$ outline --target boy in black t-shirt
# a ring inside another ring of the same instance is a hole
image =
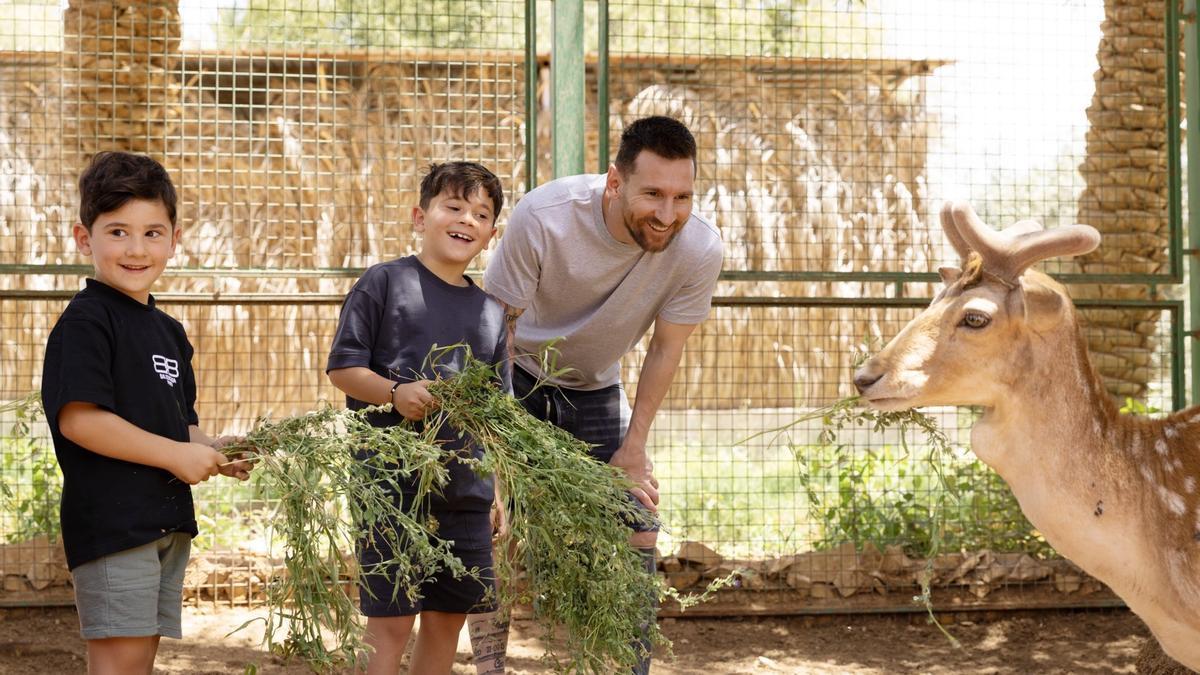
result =
[[[79,251],[93,260],[94,275],[68,305],[49,336],[43,369],[42,400],[64,479],[61,514],[63,540],[74,583],[82,635],[87,642],[90,673],[151,673],[160,636],[179,638],[182,580],[196,524],[189,486],[221,473],[246,480],[249,464],[229,461],[217,448],[224,444],[201,432],[195,410],[196,386],[191,366],[192,348],[180,323],[156,308],[150,289],[173,254],[181,234],[175,225],[176,193],[165,169],[151,158],[119,152],[98,153],[80,178],[80,221],[72,230]]]
[[[413,209],[414,229],[423,235],[421,253],[370,267],[346,296],[326,369],[333,384],[347,394],[347,405],[354,409],[391,402],[395,411],[373,415],[372,424],[387,426],[423,419],[437,404],[426,387],[433,378],[451,376],[462,368],[466,350],[456,349],[431,366],[425,360],[433,345],[467,344],[475,358],[499,366],[504,388],[510,388],[507,360],[506,331],[502,306],[463,275],[471,261],[485,248],[496,231],[495,220],[504,202],[499,178],[476,163],[455,162],[432,166],[420,185],[420,205]],[[449,673],[455,658],[457,638],[468,613],[492,611],[494,588],[491,553],[493,480],[477,476],[470,466],[453,459],[449,463],[450,479],[440,495],[431,497],[427,508],[438,524],[438,536],[453,542],[453,551],[467,567],[481,570],[479,580],[442,574],[422,585],[421,598],[413,604],[395,591],[395,575],[373,569],[396,556],[373,539],[361,543],[359,555],[364,574],[360,594],[362,612],[367,616],[366,642],[372,647],[367,673],[397,673],[417,613],[422,619],[410,671],[416,673]],[[479,457],[479,447],[442,424],[438,437],[448,451]],[[415,494],[415,485],[403,486],[402,500]]]

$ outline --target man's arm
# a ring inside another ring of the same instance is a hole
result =
[[[655,321],[654,331],[637,383],[637,393],[628,430],[621,446],[613,456],[610,463],[624,469],[636,486],[631,492],[649,508],[654,509],[659,501],[658,484],[652,473],[653,467],[645,448],[651,425],[676,373],[686,341],[698,324],[674,324],[660,318]]]
[[[515,353],[514,350],[514,343],[516,322],[526,309],[522,308],[516,308],[502,301],[499,301],[503,308],[506,327],[507,343],[507,349],[510,360]]]
[[[221,464],[226,461],[225,456],[207,445],[193,442],[177,442],[139,428],[121,417],[94,404],[76,401],[66,404],[58,414],[59,429],[65,437],[82,447],[104,456],[163,469],[190,484],[199,483],[218,473]]]

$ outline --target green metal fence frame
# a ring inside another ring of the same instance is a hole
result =
[[[1078,309],[1149,309],[1169,312],[1170,324],[1172,405],[1175,410],[1186,406],[1183,347],[1185,335],[1183,324],[1184,302],[1179,300],[1121,300],[1082,299],[1074,301]],[[872,308],[922,308],[929,304],[930,299],[917,297],[853,298],[799,296],[765,297],[746,297],[716,296],[712,300],[713,307]],[[156,294],[156,299],[160,304],[217,305],[341,305],[345,295],[333,293],[219,293],[168,293]],[[9,299],[50,300],[68,301],[75,295],[74,291],[50,290],[14,290],[1,292],[0,296]]]

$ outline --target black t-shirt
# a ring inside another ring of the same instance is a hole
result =
[[[435,368],[425,363],[432,346],[447,347],[459,343],[468,344],[475,359],[500,367],[503,388],[511,390],[503,307],[466,277],[467,287],[450,285],[426,268],[416,257],[411,256],[369,267],[344,300],[326,371],[352,367],[365,367],[386,378],[402,382],[449,377],[463,369],[466,350],[457,349],[440,358]],[[429,507],[435,511],[488,511],[493,500],[492,478],[479,478],[468,465],[453,460],[449,462],[450,480],[439,496],[434,496]],[[468,452],[480,458],[482,450],[475,444],[464,441],[449,425],[442,425],[438,438],[449,451]],[[403,417],[394,411],[371,415],[371,423],[382,428],[403,423]],[[347,407],[357,410],[369,405],[347,395]],[[401,486],[407,494],[415,493],[415,484]]]
[[[49,336],[43,369],[42,400],[64,481],[61,508],[62,534],[70,569],[103,556],[142,545],[176,531],[198,534],[190,486],[166,470],[103,456],[78,445],[60,434],[58,415],[67,402],[88,402],[107,410],[146,431],[176,441],[189,440],[188,426],[198,424],[195,410],[196,388],[191,362],[193,351],[181,323],[156,308],[152,296],[147,306],[100,282],[88,278],[86,288],[72,298]]]

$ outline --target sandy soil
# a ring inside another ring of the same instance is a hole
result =
[[[1133,665],[1147,631],[1137,619],[1123,610],[1065,612],[961,614],[947,616],[947,628],[963,645],[957,649],[920,615],[717,619],[664,619],[663,630],[674,643],[674,656],[658,658],[654,673],[1121,673],[1133,673]],[[253,627],[229,637],[226,633],[257,615],[251,609],[185,608],[184,641],[164,640],[158,657],[157,673],[244,673],[248,664],[256,665],[258,673],[300,674],[310,672],[300,663],[283,663],[262,650]],[[78,635],[77,620],[73,608],[0,609],[0,672],[12,675],[85,672],[85,647]],[[509,667],[513,673],[547,673],[539,663],[542,650],[531,624],[517,621],[510,651]],[[464,632],[454,673],[474,673]]]

